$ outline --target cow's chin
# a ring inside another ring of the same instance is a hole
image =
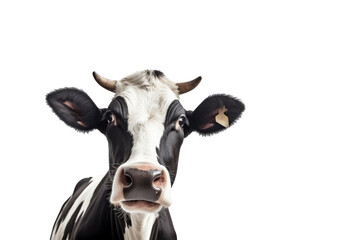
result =
[[[125,212],[132,213],[155,213],[159,212],[162,208],[163,206],[160,204],[159,203],[142,200],[135,200],[133,201],[122,201],[120,202],[120,206]]]

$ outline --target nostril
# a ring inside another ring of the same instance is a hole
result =
[[[124,179],[123,184],[124,182],[124,187],[129,187],[132,183],[132,178],[130,176],[126,175],[123,176],[125,176]]]
[[[132,185],[133,181],[133,180],[130,175],[126,174],[124,170],[123,170],[121,175],[120,180],[123,185],[123,187],[130,187]]]
[[[160,189],[164,184],[165,180],[163,173],[161,171],[157,171],[154,177],[153,178],[153,187],[158,188],[156,189]]]

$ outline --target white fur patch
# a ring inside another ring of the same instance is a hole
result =
[[[132,226],[130,227],[126,227],[124,236],[125,240],[146,240],[150,239],[150,238],[152,227],[155,221],[158,216],[158,214],[141,214],[137,213],[139,214],[131,214],[130,216],[132,224]]]
[[[135,161],[148,162],[158,164],[157,160],[156,149],[158,146],[164,130],[164,124],[168,108],[173,101],[178,98],[178,94],[176,84],[164,77],[157,78],[151,75],[151,71],[144,71],[136,73],[125,78],[117,83],[117,91],[116,96],[122,96],[126,101],[128,109],[128,131],[133,135],[133,147],[131,155],[127,163],[137,162]]]
[[[170,206],[171,202],[171,194],[170,177],[166,168],[158,163],[156,149],[159,145],[164,132],[164,124],[168,108],[173,101],[179,98],[178,92],[176,84],[172,82],[165,77],[157,77],[153,76],[152,71],[142,71],[129,76],[117,82],[117,89],[115,97],[120,96],[125,99],[128,109],[128,131],[132,134],[133,140],[133,146],[130,157],[127,162],[117,169],[113,183],[112,193],[110,199],[113,204],[119,205],[123,198],[122,189],[119,183],[119,177],[121,168],[126,167],[133,166],[139,163],[147,163],[164,170],[167,183],[159,199],[159,203],[166,206]]]

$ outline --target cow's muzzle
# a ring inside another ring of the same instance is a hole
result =
[[[163,207],[169,207],[171,204],[171,189],[169,173],[166,168],[160,165],[156,165],[142,162],[134,163],[133,164],[123,165],[118,168],[114,177],[112,191],[110,198],[110,202],[115,205],[117,205],[127,212],[157,212]]]
[[[137,201],[141,200],[151,202],[156,202],[159,198],[161,194],[162,188],[161,190],[161,185],[164,180],[163,174],[161,170],[142,170],[135,168],[131,168],[125,167],[120,176],[120,180],[123,185],[123,192],[125,201]]]

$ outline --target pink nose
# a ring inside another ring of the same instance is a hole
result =
[[[125,167],[121,173],[120,178],[121,185],[123,185],[123,192],[125,200],[128,201],[144,200],[145,201],[154,202],[158,200],[161,194],[164,180],[164,175],[162,171],[158,169],[149,169],[145,170],[136,168]]]

